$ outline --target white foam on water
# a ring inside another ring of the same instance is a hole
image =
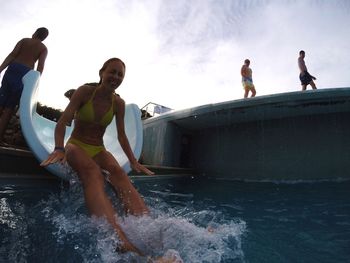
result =
[[[228,221],[225,223],[212,224],[208,227],[196,226],[190,219],[181,217],[175,217],[164,214],[159,215],[155,218],[149,217],[136,217],[128,216],[123,222],[123,226],[131,241],[144,252],[150,255],[161,256],[170,250],[176,250],[185,262],[220,262],[224,259],[234,259],[244,257],[241,247],[241,239],[246,227],[244,222],[239,223],[232,221]]]
[[[25,208],[23,204],[17,203],[15,204],[13,210],[8,204],[6,198],[0,198],[0,205],[1,209],[0,214],[0,226],[3,227],[5,226],[11,229],[10,235],[2,236],[2,232],[0,230],[0,263],[3,260],[10,260],[7,262],[26,262],[26,258],[30,251],[31,241],[28,232],[28,225],[26,222],[31,220],[23,217],[23,212]]]
[[[241,247],[242,237],[246,229],[245,222],[236,220],[227,220],[222,218],[219,212],[208,210],[194,211],[187,207],[186,212],[178,211],[170,205],[158,200],[158,204],[151,206],[151,215],[142,217],[127,216],[119,218],[122,227],[132,243],[148,256],[155,258],[162,256],[166,258],[173,258],[175,262],[205,262],[222,262],[223,260],[242,259],[244,255]],[[57,246],[61,246],[85,262],[147,262],[147,258],[139,256],[133,253],[118,254],[115,250],[120,241],[108,223],[103,219],[91,218],[87,213],[80,184],[73,184],[70,189],[64,190],[59,194],[52,194],[48,200],[42,201],[42,214],[54,227],[53,235],[56,240]]]

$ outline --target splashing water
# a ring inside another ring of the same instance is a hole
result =
[[[59,192],[50,193],[48,198],[41,198],[39,202],[30,205],[20,204],[12,212],[13,222],[5,233],[8,237],[2,241],[2,252],[7,254],[11,262],[31,262],[34,258],[39,261],[51,258],[53,262],[148,262],[146,257],[141,257],[132,253],[118,254],[115,250],[120,241],[108,223],[103,219],[90,217],[86,211],[81,185],[74,182],[68,189],[63,189]],[[173,262],[222,262],[226,260],[243,258],[243,253],[241,247],[241,237],[246,227],[243,221],[226,220],[220,213],[209,209],[197,211],[191,205],[191,196],[172,192],[153,191],[153,197],[146,197],[146,202],[150,204],[151,216],[137,217],[132,216],[120,217],[119,220],[128,237],[139,249],[152,258],[157,258],[162,256],[166,259],[173,258]],[[120,206],[111,189],[107,189],[116,207]],[[175,197],[182,199],[176,201],[176,205],[168,201]]]
[[[261,183],[195,179],[181,180],[154,179],[135,183],[151,210],[151,215],[140,218],[121,214],[119,220],[130,240],[146,254],[154,259],[162,255],[167,259],[171,258],[176,262],[218,262],[222,263],[235,262],[296,262],[302,258],[312,262],[348,262],[349,228],[349,198],[348,191],[350,182],[321,182],[277,183],[271,182]],[[132,253],[120,254],[114,252],[120,241],[110,226],[102,219],[90,218],[85,207],[82,190],[79,184],[74,184],[68,189],[63,189],[33,185],[27,186],[17,185],[0,185],[0,262],[153,262]],[[107,187],[108,194],[117,209],[120,205],[112,190]]]

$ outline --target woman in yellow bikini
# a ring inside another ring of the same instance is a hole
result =
[[[117,192],[126,212],[132,215],[138,216],[150,213],[144,201],[132,184],[129,178],[112,154],[105,149],[103,142],[103,138],[106,128],[115,115],[119,142],[130,162],[132,169],[150,175],[154,174],[138,162],[134,156],[125,133],[124,121],[125,101],[114,93],[122,82],[125,74],[125,65],[119,58],[113,58],[106,61],[99,72],[100,80],[98,86],[88,85],[83,85],[75,91],[67,107],[56,125],[55,134],[55,149],[41,165],[45,166],[57,162],[67,162],[77,173],[82,183],[86,205],[90,213],[99,217],[105,217],[113,227],[123,243],[121,250],[135,252],[142,254],[134,245],[130,243],[117,221],[114,208],[104,189],[104,178],[100,169],[108,170],[109,174],[109,180]],[[74,117],[75,126],[70,138],[64,148],[64,137],[66,124],[70,123]]]

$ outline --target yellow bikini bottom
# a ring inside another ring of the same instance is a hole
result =
[[[83,150],[92,158],[105,149],[104,145],[97,146],[95,145],[87,144],[77,139],[71,137],[67,142],[75,145],[79,147]]]

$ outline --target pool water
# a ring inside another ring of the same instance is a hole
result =
[[[154,257],[170,252],[178,254],[185,262],[350,262],[350,181],[334,182],[244,182],[203,178],[155,179],[136,180],[135,184],[152,210],[151,217],[120,217],[121,223],[129,237],[143,252]],[[0,191],[0,262],[147,262],[147,259],[130,253],[117,255],[115,248],[119,241],[113,231],[104,220],[88,217],[80,186],[78,182],[68,187],[56,184],[36,185],[25,183],[1,182]],[[107,190],[120,213],[120,206],[112,191],[107,186]]]

